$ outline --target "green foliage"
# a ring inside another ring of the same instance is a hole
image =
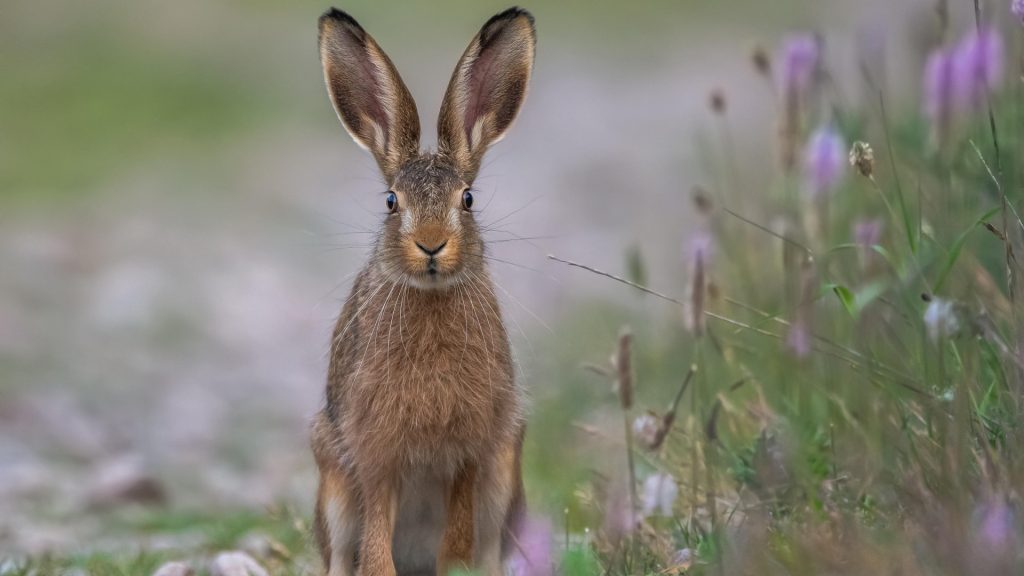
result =
[[[588,547],[577,547],[563,551],[559,573],[565,576],[589,576],[600,572],[600,568],[598,560],[593,551]]]
[[[251,126],[262,117],[270,101],[268,92],[252,92],[229,71],[201,59],[141,46],[108,31],[91,31],[36,50],[31,60],[9,52],[0,53],[0,65],[18,80],[0,85],[0,110],[4,110],[4,154],[0,155],[0,193],[7,194],[78,193],[90,189],[119,166],[134,165],[189,146],[195,163],[203,150],[211,150],[227,136]]]

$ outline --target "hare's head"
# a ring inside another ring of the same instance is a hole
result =
[[[421,154],[419,120],[416,105],[390,59],[352,17],[334,8],[320,17],[320,52],[328,90],[337,114],[356,143],[373,153],[388,187],[380,201],[387,213],[375,256],[386,273],[400,275],[412,285],[426,289],[447,287],[483,268],[483,242],[474,215],[472,185],[487,147],[501,139],[515,118],[524,99],[534,58],[535,34],[531,14],[514,7],[492,17],[472,40],[456,67],[444,97],[438,121],[438,152]]]

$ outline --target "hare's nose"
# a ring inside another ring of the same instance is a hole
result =
[[[432,257],[436,255],[442,251],[447,244],[447,240],[445,240],[433,247],[429,247],[417,241],[416,246],[423,252],[427,255]]]

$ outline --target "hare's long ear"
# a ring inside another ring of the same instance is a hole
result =
[[[420,131],[418,114],[413,99],[391,61],[374,40],[353,18],[344,12],[332,8],[319,18],[319,48],[327,87],[334,107],[341,121],[356,142],[373,154],[389,185],[403,162],[418,154]]]
[[[484,153],[489,146],[501,139],[517,115],[525,97],[533,63],[536,39],[533,18],[526,10],[512,8],[492,17],[472,40],[456,67],[447,89],[442,105],[438,125],[438,151],[452,160],[467,182],[471,182],[476,176]]]

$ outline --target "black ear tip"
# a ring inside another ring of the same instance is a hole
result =
[[[517,6],[513,6],[495,15],[486,22],[483,28],[486,29],[498,23],[514,20],[518,18],[525,18],[529,23],[531,30],[535,28],[535,21],[533,15],[528,11]]]
[[[318,20],[319,27],[322,31],[327,24],[339,24],[353,28],[361,31],[362,27],[358,23],[351,15],[335,7],[331,7],[320,16]]]

